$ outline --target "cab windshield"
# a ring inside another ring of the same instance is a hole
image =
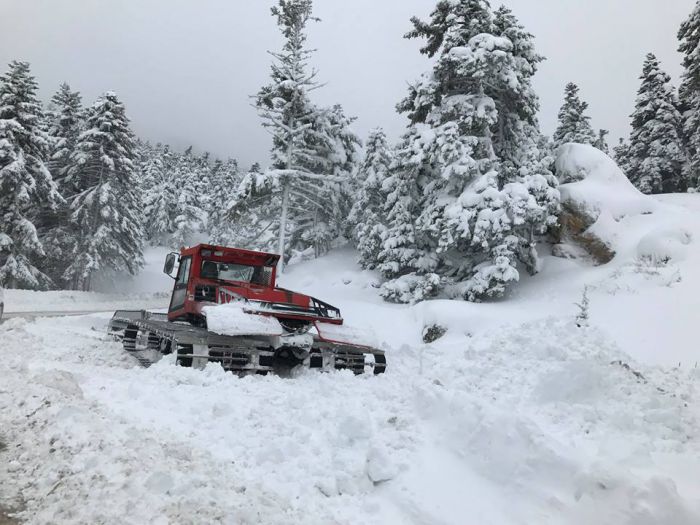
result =
[[[264,285],[268,284],[269,279],[267,276],[266,267],[245,265],[241,264],[220,262],[208,260],[203,260],[201,270],[201,278],[208,279],[226,281],[252,283]]]

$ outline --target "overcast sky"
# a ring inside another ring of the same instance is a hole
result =
[[[102,91],[113,90],[123,99],[137,135],[155,142],[167,142],[181,148],[189,144],[220,157],[235,156],[246,166],[255,161],[268,162],[269,139],[248,99],[268,80],[270,58],[266,50],[279,48],[281,41],[269,8],[274,0],[0,0],[0,69],[13,59],[29,60],[40,84],[42,98],[47,100],[63,80],[82,92],[85,102],[92,102]],[[696,0],[505,0],[533,35],[540,53],[548,57],[534,81],[543,105],[540,116],[543,132],[552,134],[566,81],[579,83],[584,98],[589,102],[593,127],[610,129],[613,140],[627,133],[643,59],[648,51],[655,52],[676,83],[681,70],[676,37],[679,24],[690,12]],[[402,39],[414,14],[426,19],[436,0],[315,0],[315,12],[323,21],[310,27],[309,44],[318,49],[314,63],[327,87],[314,93],[321,104],[342,103],[347,113],[358,117],[353,129],[363,137],[375,126],[384,126],[392,139],[398,138],[406,124],[405,118],[394,111],[395,104],[406,94],[406,84],[431,66],[427,58],[418,53],[419,42]]]

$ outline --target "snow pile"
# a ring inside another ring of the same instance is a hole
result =
[[[478,523],[537,523],[696,524],[700,518],[697,471],[700,467],[700,445],[692,437],[699,431],[698,374],[667,372],[633,363],[596,329],[580,330],[569,320],[547,319],[472,337],[452,335],[431,345],[418,345],[388,352],[390,370],[385,375],[356,377],[349,373],[305,373],[292,380],[271,376],[238,378],[211,364],[203,371],[177,367],[168,359],[148,369],[136,368],[115,342],[104,341],[98,329],[107,316],[33,321],[13,320],[0,326],[0,356],[8,366],[0,390],[1,424],[8,447],[0,464],[0,498],[7,502],[22,494],[26,509],[19,517],[32,524],[51,521],[104,522],[345,523],[464,523],[465,516],[478,516]]]
[[[215,306],[207,306],[203,308],[203,312],[206,317],[208,329],[216,333],[223,335],[254,335],[277,336],[282,335],[284,331],[278,320],[275,318],[263,315],[252,314],[245,311],[243,303],[232,302],[232,303]]]

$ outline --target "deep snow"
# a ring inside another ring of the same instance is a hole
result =
[[[483,305],[437,299],[412,306],[386,304],[378,296],[378,276],[357,268],[353,250],[338,250],[324,258],[289,267],[280,284],[312,294],[339,307],[350,325],[371,327],[387,352],[388,368],[383,376],[302,372],[293,377],[235,377],[212,365],[203,372],[177,367],[167,359],[148,369],[138,368],[105,333],[108,314],[52,319],[12,319],[0,324],[0,434],[9,447],[0,454],[0,504],[25,508],[19,517],[31,523],[220,523],[611,524],[700,524],[700,375],[696,341],[700,283],[700,195],[670,195],[652,199],[652,215],[631,210],[614,218],[617,257],[606,266],[545,256],[541,273],[520,283],[504,300]],[[574,322],[584,285],[589,287],[590,326],[579,328]],[[445,336],[432,344],[422,344],[422,331],[435,322],[449,328]],[[689,234],[679,240],[680,227]]]

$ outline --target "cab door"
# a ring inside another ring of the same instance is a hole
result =
[[[173,291],[169,308],[169,313],[182,309],[185,305],[187,293],[187,288],[189,280],[192,261],[192,256],[188,256],[181,259],[179,268]]]

